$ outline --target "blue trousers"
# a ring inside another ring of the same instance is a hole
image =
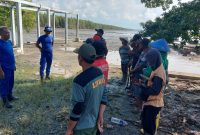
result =
[[[14,84],[14,70],[6,69],[2,67],[2,68],[4,72],[4,79],[2,80],[0,80],[0,93],[2,98],[6,98],[9,94],[11,97],[12,93]]]
[[[52,52],[50,51],[51,52],[47,51],[45,51],[41,53],[40,66],[40,76],[43,77],[44,75],[44,70],[46,66],[46,76],[49,76],[52,62],[53,56]]]

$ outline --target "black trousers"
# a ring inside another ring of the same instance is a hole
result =
[[[151,135],[154,135],[157,129],[159,121],[158,119],[159,119],[158,115],[159,115],[161,108],[161,107],[146,106],[145,105],[141,114],[142,127],[143,127],[145,133],[147,133]]]
[[[122,81],[126,82],[128,73],[128,62],[127,64],[123,64],[121,63],[122,77]]]

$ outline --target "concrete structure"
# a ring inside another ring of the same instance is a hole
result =
[[[65,11],[53,9],[51,9],[48,7],[42,6],[38,4],[21,0],[4,0],[4,2],[0,2],[0,6],[4,6],[10,8],[11,12],[11,27],[12,33],[11,31],[12,37],[12,41],[14,44],[15,47],[17,43],[17,46],[20,50],[22,54],[23,52],[23,34],[22,15],[22,9],[25,10],[29,10],[34,11],[36,12],[37,28],[37,36],[36,38],[40,36],[40,11],[46,11],[47,15],[47,23],[50,27],[51,25],[51,12],[53,15],[53,35],[55,38],[55,19],[56,13],[63,14],[64,14],[65,18],[65,44],[68,44],[68,14],[72,14],[70,13]],[[79,35],[79,25],[78,14],[77,16],[76,39],[78,39]],[[17,39],[18,39],[16,44],[16,38],[15,19],[15,10],[16,8],[17,26]],[[7,3],[8,2],[10,3]]]
[[[76,29],[76,36],[75,41],[78,42],[79,42],[80,38],[79,40],[79,15],[77,14]]]

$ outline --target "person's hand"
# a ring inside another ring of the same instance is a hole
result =
[[[135,71],[134,69],[131,69],[130,72],[131,73],[133,74]]]
[[[98,120],[97,124],[99,132],[102,133],[103,133],[103,120],[104,122],[103,117],[99,117]]]
[[[131,60],[128,64],[129,69],[130,68],[132,63]]]
[[[68,129],[65,135],[73,135],[73,131],[69,130]]]
[[[4,73],[2,69],[0,67],[0,80],[3,79],[4,79]]]
[[[147,87],[151,87],[153,84],[154,83],[150,80],[148,80],[147,85]]]
[[[133,53],[130,49],[128,52],[129,57],[130,56],[134,55],[133,54]]]
[[[139,79],[138,85],[141,85],[143,82],[143,80]]]

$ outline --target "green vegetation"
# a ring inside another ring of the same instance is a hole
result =
[[[200,36],[200,19],[199,21],[200,15],[200,1],[198,0],[194,0],[194,1],[186,3],[179,4],[178,6],[174,6],[170,11],[164,13],[161,17],[156,18],[155,21],[151,21],[151,20],[141,24],[144,30],[140,32],[145,36],[150,37],[153,39],[165,38],[169,43],[173,43],[177,38],[182,38],[182,42],[183,46],[186,42],[190,42],[194,40],[199,40]]]
[[[80,18],[79,23],[80,26],[78,27],[81,29],[93,29],[97,28],[110,29],[120,30],[125,29],[120,27],[110,25],[95,23],[91,21],[87,20],[81,20]],[[56,27],[60,28],[64,28],[65,26],[65,18],[62,16],[56,16],[55,23]],[[69,18],[68,21],[68,25],[69,29],[75,29],[76,27],[76,18]],[[46,17],[47,19],[47,15],[45,14],[40,14],[40,18],[41,24],[42,27],[46,25],[44,24],[47,24]],[[52,16],[51,18],[53,18]],[[52,19],[51,21],[53,21]]]
[[[10,16],[10,12],[8,8],[4,7],[0,7],[0,26],[10,26],[10,20],[7,18]]]
[[[141,3],[144,3],[146,7],[151,8],[161,7],[165,10],[169,8],[169,7],[173,2],[173,0],[141,0]],[[182,0],[178,0],[180,1]]]
[[[34,28],[36,23],[35,22],[35,17],[36,17],[34,12],[32,11],[24,11],[22,12],[23,16],[23,26],[26,31],[29,32]]]
[[[44,84],[41,84],[39,80],[36,80],[37,76],[33,73],[36,73],[37,69],[35,69],[30,65],[26,65],[22,66],[22,63],[17,65],[18,68],[16,72],[14,94],[21,98],[17,101],[13,102],[14,108],[8,109],[3,108],[0,102],[0,134],[5,135],[9,135],[18,134],[16,135],[25,134],[25,135],[34,134],[42,135],[49,134],[64,134],[66,130],[67,121],[69,112],[70,88],[72,79],[65,79],[61,77],[59,78],[54,78],[53,80],[45,82]]]
[[[25,32],[30,32],[32,29],[36,27],[36,13],[32,11],[23,10],[22,12],[23,24],[23,28],[27,31]],[[92,29],[96,28],[111,29],[121,30],[125,28],[123,28],[119,27],[110,25],[95,23],[91,21],[85,20],[79,20],[80,28],[81,29]],[[10,12],[9,8],[0,6],[0,26],[5,26],[10,27],[11,25],[10,16]],[[59,28],[64,28],[65,26],[65,18],[62,16],[56,16],[56,27]],[[40,14],[41,27],[44,27],[47,23],[47,15],[43,13]],[[70,29],[75,29],[76,27],[76,18],[69,18],[68,23],[69,23],[68,25]],[[52,17],[50,18],[52,19]],[[54,20],[50,20],[52,21]]]
[[[36,16],[34,12],[32,11],[22,10],[22,13],[23,23],[22,23],[24,28],[27,32],[31,32],[29,31],[32,30],[35,26],[35,20]],[[10,8],[6,7],[4,7],[0,6],[0,26],[5,26],[10,27],[11,25],[10,12]],[[14,3],[12,2],[8,2],[0,1],[2,3],[8,4],[9,5],[13,5],[14,7]],[[31,2],[33,0],[24,0],[27,1]],[[15,9],[15,13],[16,15],[16,11]]]

